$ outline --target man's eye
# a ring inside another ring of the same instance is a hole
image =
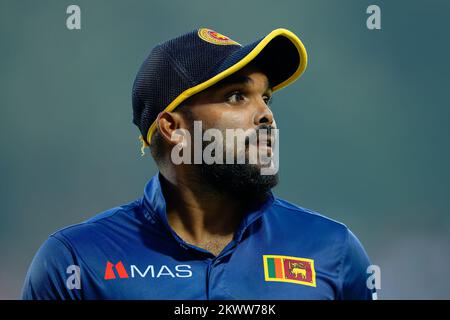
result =
[[[232,103],[236,103],[240,101],[244,100],[244,94],[242,92],[236,91],[237,92],[233,92],[227,96],[227,102]]]
[[[267,105],[270,105],[272,101],[272,97],[270,96],[263,96],[263,99]]]

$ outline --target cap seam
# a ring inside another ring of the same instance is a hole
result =
[[[178,75],[179,74],[183,79],[183,80],[188,82],[190,86],[195,85],[195,82],[193,81],[192,80],[187,73],[184,67],[180,65],[176,59],[174,58],[170,52],[170,49],[166,48],[168,49],[162,49],[163,54],[165,54],[168,58],[169,62],[174,68]]]

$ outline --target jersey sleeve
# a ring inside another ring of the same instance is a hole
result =
[[[367,285],[368,274],[367,273],[367,269],[371,264],[367,255],[362,245],[355,235],[351,231],[347,229],[347,237],[346,244],[344,248],[344,254],[341,273],[342,281],[342,289],[341,298],[345,300],[373,300],[375,289],[369,289]]]
[[[80,299],[80,279],[79,268],[69,247],[60,239],[52,235],[45,241],[36,254],[28,270],[22,290],[22,300],[71,300]]]

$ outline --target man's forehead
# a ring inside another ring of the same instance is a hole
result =
[[[212,86],[200,92],[189,98],[186,102],[188,104],[195,103],[204,100],[204,98],[212,97],[215,93],[225,89],[228,87],[233,86],[239,85],[246,86],[250,86],[255,85],[255,75],[261,76],[262,81],[264,81],[264,90],[271,92],[271,85],[269,80],[265,73],[258,68],[253,66],[247,66],[233,74],[220,81]]]
[[[239,84],[246,85],[254,85],[254,79],[250,76],[256,74],[263,76],[264,85],[265,89],[270,89],[271,87],[269,80],[267,76],[263,71],[256,67],[252,66],[248,66],[227,77],[211,87],[212,90],[222,88],[227,86]]]

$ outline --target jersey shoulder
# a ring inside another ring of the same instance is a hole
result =
[[[306,241],[312,239],[321,239],[318,243],[327,246],[339,246],[341,251],[346,244],[350,230],[344,223],[335,220],[313,210],[302,207],[277,197],[273,205],[273,209],[270,215],[269,221],[271,226],[277,230],[283,230],[284,236],[289,239],[296,239],[299,241]]]
[[[348,228],[344,223],[338,221],[328,217],[320,213],[310,209],[302,207],[280,198],[275,198],[274,205],[277,214],[284,220],[288,223],[292,223],[300,220],[304,224],[311,224],[318,228],[323,228],[336,230],[342,232],[347,232]]]
[[[88,219],[82,222],[64,227],[51,234],[51,237],[55,237],[69,247],[76,245],[90,244],[101,241],[103,237],[107,238],[115,235],[117,236],[121,233],[127,231],[131,228],[136,227],[138,223],[137,216],[137,212],[141,203],[141,199],[137,199],[129,203],[109,209],[99,213]]]

